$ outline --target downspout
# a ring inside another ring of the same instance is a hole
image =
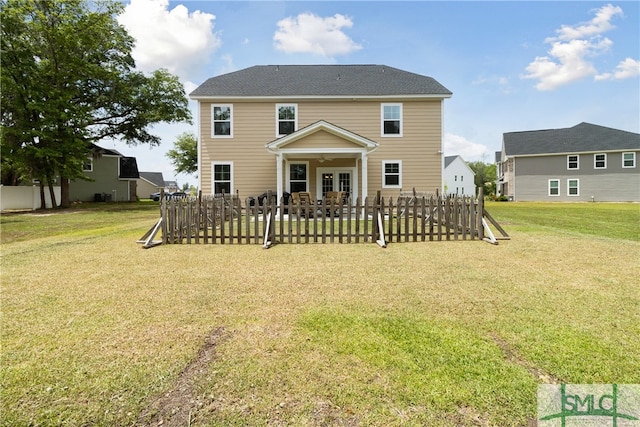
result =
[[[200,121],[201,115],[201,103],[199,100],[197,103],[197,116],[196,120],[197,138],[197,160],[198,182],[198,191],[199,193],[202,189],[202,150]],[[211,185],[212,190],[211,192],[213,195],[213,185]]]

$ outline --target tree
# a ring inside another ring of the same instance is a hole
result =
[[[151,133],[151,125],[160,122],[190,122],[191,116],[183,86],[176,77],[161,69],[147,75],[135,70],[135,63],[131,56],[134,41],[115,18],[124,6],[121,2],[77,0],[12,0],[0,2],[2,89],[2,111],[1,116],[3,160],[5,155],[24,172],[48,186],[55,206],[52,184],[57,173],[61,178],[61,206],[69,206],[69,179],[89,179],[82,173],[82,166],[90,152],[91,144],[105,138],[118,138],[129,144],[159,145],[161,138]]]
[[[197,147],[197,139],[196,135],[190,132],[186,132],[179,135],[174,143],[174,149],[169,150],[166,155],[171,161],[175,169],[176,173],[187,173],[191,174],[197,172],[197,162],[198,158]]]
[[[483,188],[484,194],[486,196],[491,196],[495,195],[497,175],[495,164],[486,164],[481,161],[477,161],[473,162],[469,162],[468,166],[472,169],[475,174],[474,180],[475,186]]]

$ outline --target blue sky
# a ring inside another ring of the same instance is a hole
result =
[[[256,65],[273,64],[382,64],[433,77],[453,92],[453,97],[445,101],[445,155],[457,154],[469,161],[493,162],[495,151],[500,150],[503,132],[570,127],[584,121],[640,134],[640,1],[607,2],[518,2],[342,1],[338,2],[210,1],[130,0],[119,20],[137,40],[134,54],[138,67],[145,72],[163,67],[178,75],[189,92],[210,77]],[[195,130],[195,125],[158,125],[156,131],[163,139],[161,147],[128,147],[115,142],[111,147],[137,157],[140,171],[162,171],[166,178],[196,184],[195,177],[175,174],[166,155],[179,133]]]

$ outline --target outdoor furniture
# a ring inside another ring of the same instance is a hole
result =
[[[295,206],[299,206],[300,211],[302,216],[311,218],[313,215],[313,210],[315,204],[309,192],[295,192],[291,194],[294,207]],[[309,210],[307,213],[307,207]]]

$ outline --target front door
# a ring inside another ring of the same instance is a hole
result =
[[[356,189],[356,186],[354,182],[355,170],[351,168],[317,168],[317,190],[318,198],[325,198],[327,191],[344,191],[348,197],[354,198],[358,195],[353,193]]]

